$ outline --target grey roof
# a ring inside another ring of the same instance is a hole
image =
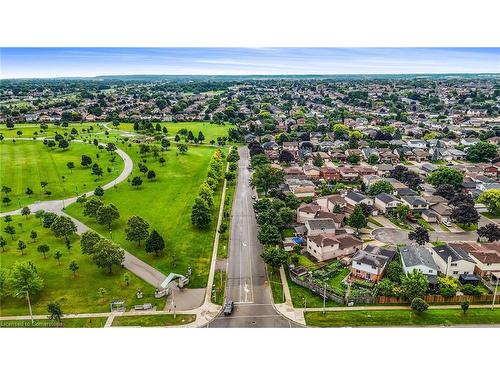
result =
[[[451,257],[451,261],[454,262],[458,261],[463,260],[475,263],[471,257],[462,249],[458,247],[457,248],[453,248],[447,244],[442,246],[438,246],[433,248],[436,254],[440,257],[446,262],[449,256]]]
[[[367,197],[360,193],[352,191],[351,191],[346,194],[346,197],[358,203],[367,198]]]
[[[377,246],[368,245],[364,250],[358,250],[351,261],[355,262],[354,261],[376,267],[379,267],[383,270],[391,260],[392,260],[396,253],[394,250],[381,248]]]
[[[402,199],[408,203],[414,206],[416,205],[423,206],[421,205],[426,205],[428,204],[426,200],[418,196],[403,196]]]
[[[401,196],[414,196],[418,193],[417,192],[409,188],[400,188],[396,189],[397,194]]]
[[[329,218],[325,219],[313,219],[307,220],[308,227],[312,230],[320,230],[331,229],[335,229],[335,223],[333,219]]]
[[[424,246],[419,246],[411,245],[401,249],[400,251],[403,264],[407,267],[418,266],[423,265],[428,267],[437,271],[438,268],[429,250]]]
[[[385,203],[389,203],[395,201],[399,201],[397,198],[390,194],[384,192],[379,194],[375,197],[375,198]]]

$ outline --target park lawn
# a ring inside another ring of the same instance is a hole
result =
[[[5,124],[0,124],[0,133],[6,138],[31,138],[35,137],[42,138],[53,138],[57,133],[67,137],[71,135],[71,129],[74,128],[79,132],[78,136],[86,135],[91,126],[93,129],[90,134],[104,132],[105,129],[99,124],[95,123],[69,123],[67,127],[57,126],[53,124],[47,124],[48,128],[46,129],[41,129],[39,124],[16,124],[13,129],[8,129]],[[21,130],[21,135],[17,134]]]
[[[226,186],[226,192],[224,206],[223,216],[221,226],[225,225],[226,229],[223,233],[220,233],[217,254],[217,258],[222,259],[226,259],[228,255],[229,247],[230,230],[231,226],[232,210],[236,185],[237,174],[235,181],[228,182]]]
[[[172,326],[183,325],[188,324],[196,320],[196,314],[177,314],[175,318],[174,318],[173,314],[163,314],[161,315],[148,315],[126,316],[119,316],[115,317],[112,323],[112,326],[124,326],[147,327],[153,327]]]
[[[9,235],[2,232],[6,224],[2,219],[0,224],[1,234],[8,242],[4,251],[0,253],[0,262],[1,268],[9,269],[15,262],[33,262],[44,282],[44,289],[37,295],[30,297],[34,314],[47,314],[47,303],[55,301],[60,302],[63,313],[110,312],[110,302],[114,300],[124,300],[127,308],[136,304],[149,302],[162,308],[161,301],[154,298],[154,288],[130,273],[130,281],[128,287],[123,280],[126,270],[115,266],[111,275],[91,262],[88,256],[81,253],[78,235],[72,235],[70,254],[67,250],[63,239],[55,238],[50,230],[42,227],[39,221],[32,214],[28,217],[14,216],[12,224],[17,232],[13,241]],[[20,299],[9,296],[0,299],[0,315],[4,316],[13,315],[28,315],[29,312],[25,297]],[[39,244],[46,244],[51,247],[46,259],[36,250]],[[76,261],[80,268],[74,277],[68,266],[72,259]],[[17,248],[18,240],[23,240],[27,245],[23,256]],[[60,267],[54,257],[57,249],[63,254]],[[29,237],[31,230],[35,230],[38,235],[36,242],[32,243]],[[138,300],[135,295],[138,288],[144,292],[145,298]],[[101,287],[107,290],[103,297],[99,296],[98,291]]]
[[[423,313],[418,313],[411,310],[365,310],[357,311],[351,310],[328,312],[324,314],[321,312],[306,312],[305,315],[306,324],[311,326],[326,327],[351,327],[374,326],[421,326],[444,325],[481,324],[500,324],[500,309],[491,309],[486,307],[484,308],[470,308],[465,315],[461,308],[451,309],[432,309],[428,310]]]
[[[196,138],[200,130],[204,134],[205,138],[204,143],[208,144],[212,140],[216,141],[217,137],[227,137],[229,128],[234,128],[234,125],[226,124],[222,125],[216,124],[212,124],[209,122],[196,121],[192,122],[161,122],[161,127],[166,127],[168,131],[167,136],[173,138],[174,138],[178,131],[185,128],[189,131],[192,131]],[[134,132],[133,125],[132,123],[120,123],[117,129],[129,132]],[[109,126],[111,128],[115,127]]]
[[[34,324],[32,324],[31,320],[6,320],[0,321],[0,328],[99,328],[104,327],[107,317],[77,318],[66,318],[62,317],[61,324],[53,320],[46,319],[40,320],[34,320]]]
[[[22,140],[14,143],[10,141],[3,141],[0,145],[0,171],[1,185],[12,188],[12,192],[7,195],[12,201],[7,205],[1,202],[0,211],[7,211],[14,210],[37,201],[67,198],[95,189],[98,185],[103,185],[117,177],[123,171],[124,163],[120,156],[115,153],[111,154],[104,150],[99,150],[95,146],[83,143],[71,142],[68,150],[63,151],[56,146],[51,152],[41,141],[26,141]],[[81,166],[81,157],[84,154],[92,158],[93,162],[97,162],[103,171],[103,176],[98,178],[91,174],[91,168]],[[40,184],[41,181],[49,182],[45,190],[50,191],[52,195],[46,195]],[[66,164],[71,161],[75,164],[74,170],[69,170]],[[34,193],[30,196],[25,194],[27,187],[32,189]],[[106,171],[109,166],[111,172]],[[110,161],[114,156],[114,162]],[[99,159],[95,156],[99,154]],[[2,197],[6,196],[3,192]]]
[[[151,156],[141,157],[138,152],[138,146],[135,144],[125,149],[134,161],[134,168],[129,180],[139,175],[144,181],[140,188],[133,187],[126,181],[107,191],[102,198],[105,204],[112,203],[119,209],[120,218],[112,224],[112,240],[136,256],[167,275],[171,272],[186,274],[188,268],[192,267],[189,288],[206,287],[221,195],[221,187],[214,193],[214,204],[210,228],[203,230],[196,229],[191,222],[191,210],[200,187],[207,175],[207,166],[216,148],[203,146],[189,147],[187,154],[178,154],[176,147],[162,153],[167,163],[163,166]],[[156,229],[165,240],[165,251],[159,256],[146,253],[143,241],[139,247],[135,242],[126,241],[125,229],[128,218],[134,215],[142,216],[150,225],[150,229]],[[97,224],[95,219],[86,217],[82,214],[83,208],[80,204],[76,203],[66,208],[66,212],[84,223],[106,237],[110,236],[108,228]],[[140,161],[156,172],[156,181],[148,181],[138,169]]]

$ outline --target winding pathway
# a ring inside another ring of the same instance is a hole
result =
[[[166,276],[159,271],[125,250],[125,259],[122,265],[136,275],[153,286],[158,287]],[[32,213],[41,210],[51,212],[69,217],[74,221],[77,227],[77,233],[80,234],[92,229],[88,226],[67,214],[63,211],[66,206],[77,201],[78,196],[74,196],[66,199],[42,201],[28,205]],[[104,190],[110,189],[121,182],[125,181],[131,173],[133,169],[133,162],[129,155],[120,149],[116,148],[115,152],[124,160],[124,169],[116,179],[102,186]],[[0,217],[11,215],[17,215],[21,214],[21,209],[0,213]],[[33,138],[15,138],[16,140],[29,141],[33,141]],[[89,191],[84,195],[92,196],[95,191]],[[81,140],[74,140],[71,142],[86,143]],[[40,142],[43,138],[34,139]],[[99,143],[104,146],[106,144],[101,143]]]

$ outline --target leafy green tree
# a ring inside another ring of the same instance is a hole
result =
[[[260,167],[270,164],[270,161],[265,154],[263,154],[259,153],[251,157],[251,165],[253,169]]]
[[[85,155],[82,155],[81,158],[81,163],[80,163],[82,166],[87,167],[91,165],[92,164],[92,160],[89,156]]]
[[[476,202],[484,204],[487,206],[489,212],[494,215],[500,215],[500,189],[493,189],[482,192],[479,196]]]
[[[14,236],[16,233],[16,231],[14,227],[10,224],[9,224],[5,226],[4,231],[5,233],[10,235],[12,240],[14,240]]]
[[[58,215],[52,212],[45,212],[43,215],[42,222],[42,226],[45,228],[51,228],[51,227],[54,222],[58,217]]]
[[[44,281],[38,274],[36,269],[31,262],[16,262],[9,271],[7,278],[6,283],[12,296],[18,298],[26,298],[27,295],[32,296],[37,294],[43,290],[44,286]]]
[[[389,265],[387,268],[386,274],[386,278],[390,280],[395,283],[400,284],[402,280],[402,279],[405,275],[400,261],[398,260],[393,260]]]
[[[320,154],[318,153],[314,156],[313,161],[313,165],[319,168],[321,168],[324,164],[324,162]]]
[[[381,180],[376,182],[368,188],[367,193],[369,195],[373,197],[379,194],[384,193],[391,194],[394,190],[393,186],[389,182],[384,180]]]
[[[356,229],[356,233],[358,233],[360,229],[366,227],[367,223],[367,219],[360,205],[356,205],[352,213],[349,217],[347,223],[348,221],[348,225]]]
[[[37,249],[38,252],[43,254],[44,259],[46,259],[46,255],[50,250],[50,249],[49,245],[46,244],[42,244],[38,246]]]
[[[24,255],[24,250],[25,250],[27,245],[26,244],[24,241],[20,240],[18,242],[18,250],[22,253],[20,254]]]
[[[30,233],[30,237],[33,243],[34,242],[35,242],[38,236],[37,232],[33,230]]]
[[[437,188],[441,185],[445,184],[457,187],[461,186],[463,180],[463,176],[462,172],[452,168],[446,167],[440,167],[435,171],[430,174],[428,178],[428,182],[432,185]]]
[[[124,250],[117,245],[110,241],[106,239],[101,239],[94,247],[94,252],[91,256],[93,261],[98,267],[103,268],[107,268],[109,273],[111,274],[113,265],[119,266],[123,263],[124,259]]]
[[[91,230],[85,232],[81,235],[80,242],[82,254],[93,254],[94,252],[94,246],[100,241],[102,237],[98,234],[95,232]]]
[[[75,166],[74,162],[71,161],[66,164],[67,167],[70,171],[72,174],[72,170],[76,167]]]
[[[447,276],[449,277],[444,276],[446,277],[439,277],[438,280],[439,293],[444,297],[454,297],[459,289],[459,284],[458,280],[452,277]]]
[[[279,228],[273,225],[267,224],[265,224],[260,227],[258,235],[258,238],[261,244],[266,245],[276,245],[281,243],[282,239],[281,234]]]
[[[63,254],[58,250],[54,253],[54,258],[57,260],[58,264],[59,267],[61,265],[60,260],[61,259]]]
[[[77,231],[77,228],[74,222],[69,217],[65,216],[60,216],[55,219],[51,226],[51,229],[55,237],[59,238],[64,237],[65,241],[69,241],[69,237]]]
[[[393,216],[398,219],[402,221],[405,221],[408,216],[409,215],[411,210],[410,209],[407,205],[401,204],[399,204],[393,209],[392,214]]]
[[[2,237],[4,236],[0,236],[0,246],[2,250],[2,252],[5,251],[5,246],[7,245],[7,241]]]
[[[193,225],[200,229],[206,229],[209,227],[212,217],[210,209],[207,203],[201,198],[197,197],[194,204],[192,208],[191,219]]]
[[[131,275],[127,272],[126,271],[123,275],[123,279],[127,287],[130,285],[131,277]]]
[[[426,276],[419,270],[415,269],[411,272],[402,279],[402,293],[406,300],[411,301],[415,298],[422,298],[426,293],[428,289],[428,280]]]
[[[378,163],[379,161],[379,156],[376,154],[371,154],[368,158],[368,160],[367,160],[370,165],[374,165]]]
[[[261,256],[265,263],[273,269],[273,270],[287,264],[288,256],[285,250],[279,247],[273,246],[266,246],[261,254]]]
[[[485,162],[489,161],[497,156],[497,147],[495,144],[487,142],[479,142],[475,144],[468,147],[466,151],[466,160],[476,163]]]
[[[133,186],[137,188],[135,189],[137,189],[141,186],[143,181],[142,181],[141,177],[137,176],[134,176],[131,182],[132,187]]]
[[[415,241],[418,245],[422,246],[426,243],[430,241],[429,238],[429,232],[425,229],[421,227],[417,227],[414,231],[409,232],[408,237],[409,241]]]
[[[118,210],[117,207],[112,204],[108,204],[110,205],[101,206],[98,210],[96,218],[97,223],[101,225],[107,225],[107,226],[110,231],[113,221],[114,221],[119,219],[120,215]]]
[[[205,201],[210,208],[214,207],[213,192],[209,185],[206,182],[201,185],[199,193],[199,197]]]
[[[30,207],[26,206],[22,208],[21,213],[22,216],[26,216],[26,219],[31,213]]]
[[[128,219],[126,229],[125,227],[126,239],[129,241],[136,241],[139,247],[141,240],[145,240],[148,238],[149,230],[149,224],[142,217],[138,216],[133,216]]]
[[[347,161],[351,164],[358,164],[360,161],[360,156],[356,154],[352,154],[347,157]]]
[[[422,298],[415,297],[417,298],[412,299],[411,304],[411,308],[415,311],[421,313],[427,310],[429,306]]]
[[[83,215],[85,216],[94,217],[94,219],[97,215],[99,208],[103,206],[103,202],[99,199],[94,197],[92,197],[84,203],[83,207],[84,207],[83,211]]]
[[[184,154],[188,151],[188,147],[187,145],[182,143],[178,143],[177,145],[178,151],[179,153]]]
[[[98,197],[102,197],[104,194],[104,190],[101,186],[97,186],[94,191],[94,195]]]
[[[8,270],[5,268],[0,268],[0,298],[6,295],[7,295],[8,290],[7,286],[8,288],[7,282],[8,284]]]
[[[492,242],[500,240],[500,227],[497,225],[493,223],[489,223],[482,227],[478,228],[477,232],[479,237],[486,237],[490,243],[491,242]]]
[[[60,305],[59,302],[50,302],[47,306],[47,310],[49,314],[50,314],[48,318],[51,320],[55,320],[60,323],[63,315],[63,313]]]
[[[376,285],[375,290],[376,295],[381,296],[391,297],[395,296],[395,285],[391,280],[387,278],[384,278]]]
[[[476,209],[472,205],[468,204],[461,204],[457,207],[454,207],[452,211],[451,216],[452,221],[465,225],[469,225],[478,224],[480,217]]]
[[[263,191],[266,197],[269,190],[278,188],[284,181],[284,173],[281,169],[274,168],[267,164],[257,168],[253,174],[251,181],[251,185]]]
[[[151,253],[155,253],[156,256],[159,256],[164,249],[165,248],[165,244],[164,240],[160,234],[155,230],[154,229],[146,240],[145,247],[146,252]]]
[[[76,261],[77,260],[72,260],[69,264],[68,269],[73,272],[73,276],[74,278],[76,277],[76,273],[80,267],[79,266]]]

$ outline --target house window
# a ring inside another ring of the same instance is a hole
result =
[[[453,274],[456,275],[460,272],[457,271],[453,271]]]
[[[359,265],[361,265],[361,262],[355,262]]]
[[[453,267],[456,267],[457,265],[457,263],[451,263],[452,268]]]
[[[358,273],[362,272],[360,270],[356,270],[356,273],[360,274]]]

